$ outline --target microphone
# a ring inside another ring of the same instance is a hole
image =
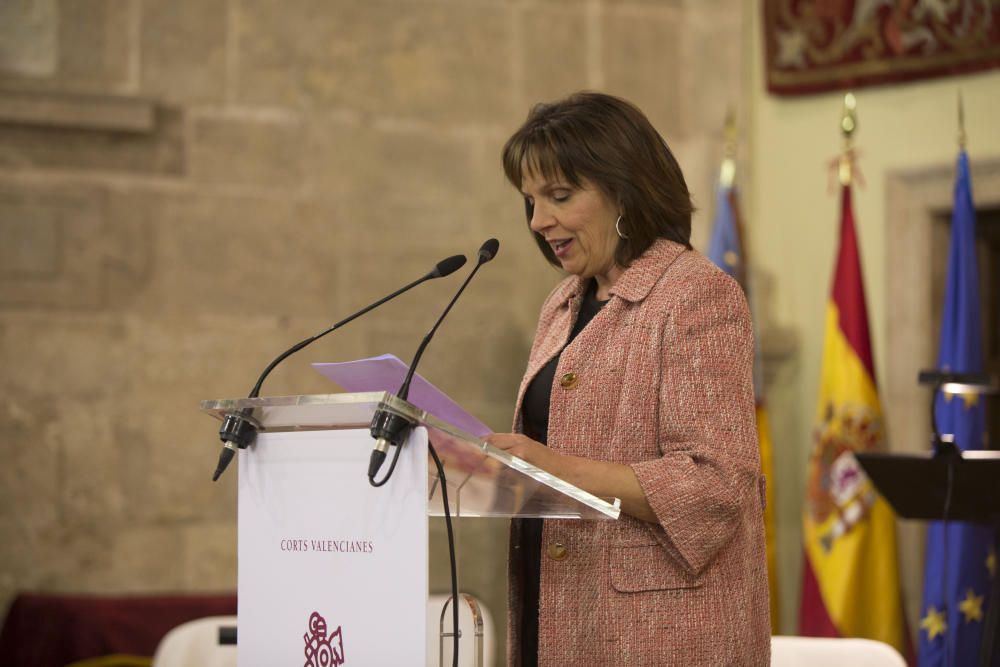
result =
[[[416,368],[425,349],[438,328],[452,307],[481,266],[490,261],[496,256],[499,246],[499,240],[492,238],[483,243],[478,252],[477,264],[470,273],[437,321],[434,326],[421,343],[415,355],[405,379],[397,395],[405,401],[408,396],[409,387]]]
[[[434,268],[425,275],[336,323],[327,329],[296,344],[279,355],[264,369],[247,398],[258,398],[263,381],[280,362],[313,342],[416,286],[426,281],[447,276],[461,268],[467,261],[465,255],[454,255],[437,263]],[[252,408],[243,408],[227,415],[219,431],[219,436],[223,446],[212,480],[217,481],[233,459],[236,449],[246,449],[255,439],[258,427],[252,419]]]
[[[412,424],[406,418],[386,410],[380,409],[374,415],[369,431],[376,442],[371,455],[368,474],[370,483],[374,486],[380,486],[387,482],[392,473],[401,446],[407,435]],[[405,378],[396,396],[406,401],[413,376],[424,351],[440,325],[466,287],[482,265],[492,260],[498,252],[499,240],[492,238],[483,243],[478,252],[477,263],[419,346]],[[381,482],[375,483],[374,479],[385,459],[389,445],[398,447],[388,474]]]

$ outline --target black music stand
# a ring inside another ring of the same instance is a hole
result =
[[[1000,451],[989,450],[957,452],[941,455],[915,454],[855,453],[856,458],[875,486],[901,518],[935,521],[946,520],[964,521],[994,526],[994,549],[1000,554]],[[1000,584],[994,579],[986,616],[980,654],[980,667],[987,667],[992,664],[1000,627]]]

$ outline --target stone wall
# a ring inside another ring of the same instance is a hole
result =
[[[489,235],[501,239],[501,252],[464,294],[423,361],[422,372],[498,430],[507,430],[539,303],[560,276],[540,259],[524,227],[519,199],[502,178],[499,149],[533,103],[586,87],[621,94],[641,106],[675,149],[697,200],[696,244],[706,239],[723,115],[742,100],[743,2],[715,0],[9,0],[0,7],[0,393],[0,609],[20,590],[106,592],[232,590],[235,586],[235,473],[213,485],[209,480],[217,456],[216,423],[198,412],[199,399],[245,395],[260,369],[280,350],[429,269],[440,257],[471,252]],[[307,365],[391,352],[406,360],[456,285],[453,280],[424,286],[287,361],[264,386],[264,394],[325,393],[332,388]],[[502,625],[506,526],[497,522],[466,522],[462,528],[463,587],[482,597]],[[434,522],[432,586],[439,591],[448,586],[443,527]]]

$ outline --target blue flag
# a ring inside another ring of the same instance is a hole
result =
[[[775,509],[773,485],[773,449],[769,428],[768,412],[764,401],[760,337],[755,335],[754,381],[756,404],[756,415],[760,452],[761,468],[766,480],[766,496],[764,521],[769,577],[771,626],[774,634],[778,634],[780,614],[779,602]],[[718,187],[715,216],[707,257],[724,271],[737,280],[745,291],[753,313],[749,274],[747,270],[737,192],[734,186],[720,183]]]
[[[763,402],[763,377],[760,338],[756,333],[757,325],[753,300],[750,287],[750,277],[747,266],[742,224],[738,202],[738,191],[734,185],[725,185],[720,182],[716,190],[716,206],[710,240],[706,255],[713,263],[736,280],[744,290],[750,307],[755,333],[754,339],[755,345],[754,379],[755,395],[759,404]]]
[[[993,533],[990,527],[960,522],[931,522],[928,530],[924,585],[918,648],[920,667],[977,665],[990,589],[996,570],[996,555],[993,550]],[[967,153],[959,153],[954,196],[945,298],[938,362],[939,370],[954,372],[979,372],[983,370],[978,281],[975,242],[975,218]],[[949,395],[942,393],[936,397],[935,412],[940,434],[954,434],[954,443],[962,450],[984,448],[984,410],[980,397],[969,395]]]
[[[728,274],[741,281],[741,274],[740,267],[743,261],[740,232],[737,226],[736,214],[731,199],[733,191],[731,187],[719,185],[716,194],[716,209],[711,238],[706,255],[711,261]]]

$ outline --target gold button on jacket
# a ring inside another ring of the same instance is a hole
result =
[[[560,384],[563,388],[568,389],[572,389],[578,384],[579,378],[575,372],[570,372],[563,375],[560,379]]]
[[[562,543],[558,542],[548,544],[547,553],[550,558],[557,561],[564,560],[568,555],[568,550]]]

